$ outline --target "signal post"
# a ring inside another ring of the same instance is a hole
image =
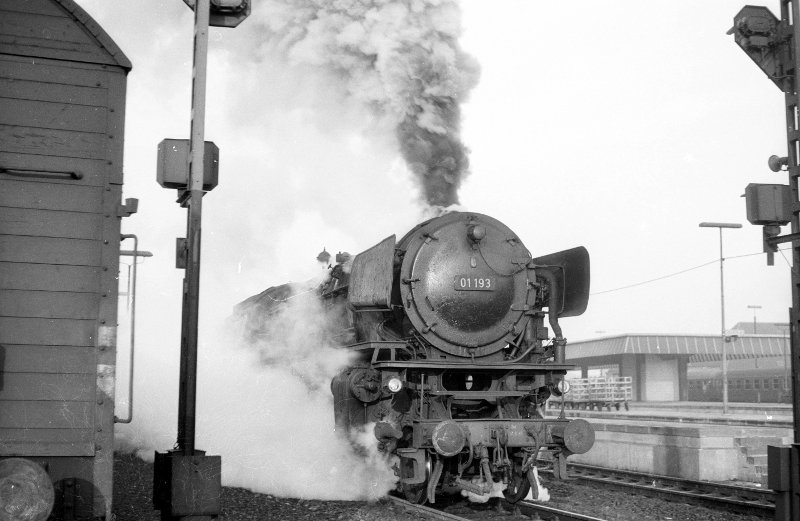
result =
[[[209,456],[195,448],[195,434],[197,362],[202,206],[202,197],[217,185],[218,149],[213,143],[204,141],[205,125],[206,74],[209,26],[235,27],[250,14],[250,0],[183,0],[195,12],[194,33],[192,98],[190,140],[166,139],[159,144],[157,181],[165,188],[178,188],[178,203],[187,210],[187,237],[177,239],[176,266],[185,270],[183,288],[177,449],[163,453],[155,452],[153,502],[163,521],[184,520],[200,521],[214,519],[220,514],[221,474],[221,456]]]
[[[768,264],[772,266],[779,243],[791,243],[793,268],[791,273],[792,305],[789,311],[790,329],[791,386],[793,400],[794,442],[790,447],[770,446],[768,454],[768,486],[777,492],[775,521],[787,521],[800,519],[800,237],[800,200],[798,190],[798,180],[800,173],[800,64],[800,0],[781,0],[780,20],[765,7],[745,6],[734,18],[734,25],[728,34],[733,34],[736,42],[784,94],[788,152],[786,157],[771,156],[768,162],[769,168],[775,172],[787,171],[789,184],[749,184],[745,191],[748,222],[763,226],[763,244]],[[791,224],[790,234],[781,235],[781,225]]]

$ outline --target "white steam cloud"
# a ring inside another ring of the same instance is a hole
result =
[[[461,31],[459,6],[452,0],[275,0],[264,4],[256,26],[265,40],[266,51],[278,51],[291,65],[316,67],[328,71],[339,80],[346,97],[360,102],[380,117],[388,118],[394,126],[400,151],[419,186],[423,200],[429,205],[445,207],[458,203],[457,191],[468,170],[468,152],[459,135],[461,119],[460,106],[480,77],[477,62],[460,48],[458,41]]]
[[[252,17],[234,31],[215,31],[210,60],[207,136],[224,149],[226,177],[204,207],[204,224],[197,415],[197,448],[223,456],[223,483],[276,495],[310,498],[361,499],[379,497],[394,486],[396,478],[371,445],[375,441],[370,428],[363,432],[361,450],[335,433],[330,379],[348,360],[343,352],[327,346],[328,326],[314,300],[292,302],[271,338],[252,342],[231,334],[224,323],[234,304],[272,284],[309,278],[303,259],[315,268],[314,257],[324,244],[332,251],[372,244],[388,232],[410,228],[420,217],[409,203],[408,169],[414,174],[428,217],[457,202],[457,190],[467,171],[467,151],[459,136],[459,106],[478,79],[478,65],[459,48],[460,13],[455,0],[272,0],[254,3]],[[134,423],[116,426],[120,445],[136,448],[144,457],[172,448],[176,440],[180,323],[180,275],[173,265],[174,236],[183,233],[183,217],[161,193],[170,214],[142,214],[126,223],[156,255],[140,267]],[[129,101],[128,122],[139,122],[126,136],[127,146],[150,139],[125,155],[128,162],[152,150],[157,136],[179,135],[169,123],[185,118],[173,96],[164,102],[138,90],[146,79],[168,93],[177,85],[189,85],[188,76],[178,78],[174,49],[153,48],[137,41],[120,42],[136,66],[129,80]],[[125,408],[126,349],[121,349],[117,408]],[[107,12],[102,25],[117,23],[119,9],[134,14],[139,10],[124,3]],[[163,125],[154,129],[141,107],[156,107],[167,116],[151,119]],[[164,34],[173,34],[174,17],[157,23]],[[399,149],[408,168],[395,168]],[[126,338],[125,317],[120,315],[120,339]],[[94,11],[105,12],[106,3],[96,1]]]
[[[326,310],[313,292],[285,300],[269,317],[260,315],[267,324],[270,335],[257,337],[241,320],[229,320],[218,328],[216,338],[200,342],[198,400],[197,446],[211,454],[222,454],[222,479],[224,485],[243,487],[258,492],[287,497],[347,500],[373,500],[382,497],[393,488],[397,478],[389,463],[377,450],[375,437],[369,427],[350,441],[334,429],[332,396],[330,390],[330,379],[348,363],[349,352],[331,346],[328,340],[331,327]],[[151,458],[153,449],[163,450],[163,439],[152,437],[150,429],[146,428],[128,433],[122,444],[136,446],[144,457]]]
[[[253,337],[241,321],[228,323],[233,349],[224,360],[207,360],[205,366],[216,374],[227,374],[226,382],[237,382],[227,388],[209,389],[200,399],[218,403],[219,407],[206,407],[214,414],[206,416],[199,443],[223,454],[223,479],[227,484],[282,496],[328,499],[376,499],[385,495],[394,485],[396,478],[390,466],[377,452],[371,431],[351,442],[334,430],[333,403],[329,382],[349,361],[349,352],[331,346],[332,316],[313,292],[302,292],[278,305],[276,311],[267,316],[261,315],[269,334]]]

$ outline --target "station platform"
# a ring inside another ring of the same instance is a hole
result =
[[[687,402],[631,402],[629,411],[610,411],[564,410],[566,417],[587,419],[594,427],[596,440],[592,449],[583,455],[570,455],[570,461],[610,468],[636,471],[688,479],[721,482],[745,482],[759,486],[767,484],[767,445],[786,445],[792,442],[793,434],[791,404],[729,404],[729,414],[723,414],[721,403]],[[560,408],[550,407],[546,416],[558,416]]]
[[[564,414],[569,417],[579,418],[628,419],[685,423],[700,423],[716,425],[744,425],[764,427],[793,427],[792,405],[780,403],[729,403],[728,414],[723,414],[721,402],[704,402],[677,401],[673,402],[628,402],[628,410],[605,410],[565,409]],[[546,416],[557,416],[561,413],[559,400],[550,400]]]

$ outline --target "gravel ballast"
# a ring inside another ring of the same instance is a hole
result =
[[[356,501],[327,501],[277,497],[272,495],[255,493],[241,488],[223,487],[221,498],[222,514],[218,517],[218,521],[268,521],[277,520],[304,521],[320,520],[331,521],[395,521],[424,519],[403,511],[390,502],[382,501],[371,503]],[[117,453],[115,457],[114,480],[114,507],[115,521],[160,521],[160,512],[153,509],[152,500],[153,465],[131,454],[123,454]]]
[[[755,514],[741,514],[633,495],[615,490],[606,490],[574,481],[560,482],[543,481],[551,496],[550,505],[613,521],[760,521],[766,518]],[[389,501],[368,502],[352,501],[329,501],[286,498],[252,492],[241,488],[223,487],[221,499],[222,511],[219,521],[263,521],[280,520],[301,521],[324,520],[385,521],[418,520],[423,518],[402,510]],[[115,459],[114,482],[114,511],[117,521],[160,521],[160,513],[152,507],[152,490],[153,466],[132,454],[117,454]],[[498,519],[488,512],[487,518]]]

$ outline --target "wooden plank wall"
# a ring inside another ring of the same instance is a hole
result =
[[[3,360],[0,387],[0,455],[51,456],[95,456],[97,428],[114,431],[107,418],[98,428],[97,392],[98,369],[97,340],[102,303],[115,295],[102,280],[111,268],[116,274],[116,263],[109,264],[107,230],[119,227],[116,212],[109,213],[109,200],[119,200],[119,187],[109,191],[112,159],[109,155],[109,122],[116,117],[109,110],[109,73],[96,66],[0,55],[0,168],[8,169],[0,177],[0,356]],[[0,17],[0,33],[24,26],[18,16]],[[74,179],[70,172],[78,172],[80,179]]]
[[[111,518],[112,506],[114,398],[121,194],[126,75],[131,63],[103,30],[72,0],[0,0],[0,249],[0,456],[25,456],[46,464],[58,492],[68,482],[71,494],[57,492],[54,516],[61,518]]]
[[[57,2],[44,0],[0,0],[0,52],[6,52],[3,47],[11,47],[15,54],[92,63],[116,64],[116,60],[98,44],[86,28],[76,23]]]

